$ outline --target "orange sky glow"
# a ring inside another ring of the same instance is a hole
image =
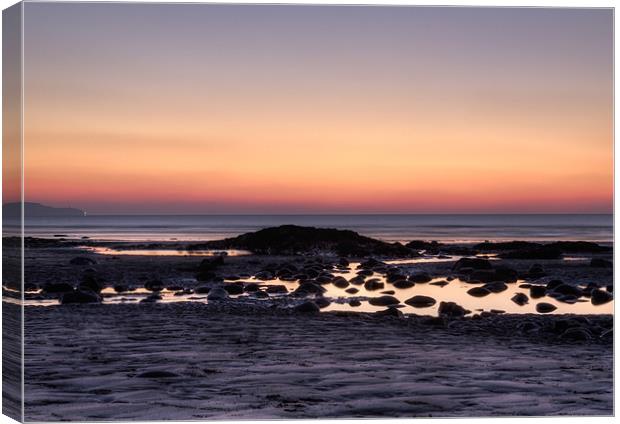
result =
[[[88,8],[71,5],[49,9],[43,4],[27,3],[25,15],[25,199],[53,205],[81,207],[91,213],[377,213],[611,212],[613,193],[612,72],[612,13],[608,11],[481,10],[477,11],[408,8],[396,13],[376,8],[325,8],[282,7],[260,6],[241,12],[239,7],[179,6],[164,11],[163,6],[98,5]],[[164,35],[161,27],[179,29]]]

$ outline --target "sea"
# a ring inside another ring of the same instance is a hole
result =
[[[473,243],[487,240],[492,241],[526,240],[531,241],[580,240],[611,244],[613,240],[613,214],[425,214],[391,215],[89,215],[82,217],[68,217],[30,218],[26,220],[24,235],[34,237],[57,237],[76,238],[87,237],[94,240],[117,241],[203,241],[221,239],[264,228],[289,224],[327,228],[348,229],[367,236],[391,242],[407,242],[413,240],[435,240],[447,243]],[[3,236],[20,234],[19,222],[4,220]]]

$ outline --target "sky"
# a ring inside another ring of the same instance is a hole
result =
[[[397,7],[26,3],[24,23],[24,165],[25,199],[55,206],[76,206],[92,213],[609,213],[613,209],[612,55],[613,16],[611,9],[554,9]]]

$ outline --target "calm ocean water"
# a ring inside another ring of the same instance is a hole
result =
[[[613,214],[591,215],[513,215],[497,214],[492,215],[204,215],[200,215],[97,216],[44,218],[28,219],[26,227],[26,235],[37,237],[51,237],[62,234],[71,237],[87,236],[93,239],[108,240],[153,241],[180,240],[211,240],[234,236],[267,227],[289,224],[346,229],[350,229],[365,235],[385,240],[406,242],[414,239],[435,240],[447,242],[475,242],[487,240],[585,240],[601,242],[613,242]],[[18,228],[5,221],[5,235],[16,232]]]

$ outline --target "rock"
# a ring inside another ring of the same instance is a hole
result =
[[[141,300],[140,303],[154,303],[162,299],[161,295],[160,295],[157,293],[152,293],[152,294]]]
[[[520,306],[522,306],[528,303],[530,301],[529,300],[528,296],[523,293],[516,293],[511,299],[513,302]]]
[[[179,377],[179,375],[175,373],[167,371],[159,370],[154,370],[150,371],[147,371],[137,375],[136,377],[141,378],[150,378],[154,379],[171,378],[175,378]]]
[[[349,260],[343,257],[340,257],[338,261],[339,265],[341,265],[343,267],[348,267],[350,264]]]
[[[198,266],[198,272],[196,278],[200,281],[209,281],[215,277],[214,271],[219,267],[224,264],[224,256],[219,255],[217,256],[211,257],[203,259]]]
[[[303,282],[305,283],[301,283],[298,287],[293,293],[306,292],[304,293],[315,294],[321,294],[325,292],[326,290],[325,288],[315,283],[309,282]]]
[[[527,273],[527,278],[532,278],[534,279],[544,277],[546,274],[541,264],[535,263],[530,268]]]
[[[402,312],[398,309],[392,306],[391,306],[387,308],[387,309],[375,312],[375,315],[382,316],[388,316],[392,317],[403,318],[404,316]]]
[[[262,272],[258,272],[255,276],[256,279],[263,281],[269,281],[275,279],[275,278],[274,274],[268,271],[260,271]]]
[[[488,295],[492,292],[487,289],[483,287],[473,287],[467,291],[467,295],[468,294],[475,297],[483,297]]]
[[[89,273],[84,275],[79,285],[79,289],[84,290],[89,290],[98,293],[102,290],[104,283],[94,274]]]
[[[564,285],[564,283],[560,280],[552,280],[547,283],[546,288],[548,290],[553,290],[557,287]]]
[[[361,306],[361,304],[360,300],[356,299],[352,299],[350,300],[349,301],[349,305],[352,307],[357,307]]]
[[[65,293],[61,296],[60,303],[64,305],[65,304],[70,304],[101,303],[101,298],[97,293],[90,291],[76,290],[71,292]]]
[[[370,258],[365,261],[364,261],[359,264],[359,268],[366,269],[371,269],[380,266],[385,266],[386,264],[373,258]]]
[[[352,278],[348,281],[352,284],[356,285],[360,285],[364,284],[365,280],[363,276],[357,276]]]
[[[508,286],[502,281],[494,281],[496,282],[491,282],[484,285],[482,288],[486,289],[493,293],[499,293],[504,291],[508,289]]]
[[[261,299],[265,298],[269,298],[269,294],[263,291],[259,290],[251,293],[253,297]]]
[[[293,308],[295,309],[293,310],[299,313],[307,313],[311,314],[320,312],[320,308],[319,307],[316,303],[309,301],[307,301]]]
[[[512,251],[499,254],[499,257],[505,259],[543,259],[545,260],[558,259],[562,257],[562,253],[560,250],[550,247],[544,246],[540,248],[527,249]]]
[[[45,283],[43,286],[42,291],[46,293],[62,293],[71,292],[75,289],[74,288],[71,284],[65,283]]]
[[[369,299],[369,303],[374,306],[389,306],[399,304],[400,302],[397,298],[387,295]]]
[[[395,291],[393,290],[388,290],[380,292],[380,294],[389,295],[394,295],[395,293]]]
[[[487,283],[497,281],[497,276],[495,270],[475,270],[470,274],[469,278],[469,282],[475,281],[479,281],[483,283]]]
[[[267,287],[266,292],[272,294],[283,294],[288,293],[288,289],[283,285],[271,285]]]
[[[425,283],[429,282],[433,279],[432,278],[429,274],[425,272],[420,272],[422,273],[415,273],[409,276],[409,280],[415,283]]]
[[[443,287],[449,284],[449,282],[445,280],[438,280],[440,281],[431,282],[430,285],[434,285],[436,286]]]
[[[453,318],[457,318],[462,317],[470,312],[466,310],[466,309],[459,305],[453,302],[445,302],[441,301],[439,305],[438,310],[438,314],[441,318],[443,316]]]
[[[73,265],[81,265],[79,266],[86,265],[92,265],[97,263],[94,259],[87,257],[79,256],[81,257],[76,257],[70,260],[70,264]]]
[[[405,289],[413,287],[416,284],[412,281],[406,280],[398,280],[393,283],[393,286],[398,289]]]
[[[404,303],[406,304],[416,308],[424,308],[433,306],[436,302],[437,301],[433,298],[428,296],[421,295],[417,295],[407,299]]]
[[[613,295],[606,291],[604,291],[599,289],[595,289],[591,291],[591,303],[594,305],[601,305],[609,302],[613,300]]]
[[[581,297],[582,293],[582,290],[576,287],[565,284],[561,284],[551,289],[556,293],[560,293],[558,294],[573,296],[577,298]],[[547,286],[548,291],[549,290],[549,286]]]
[[[540,313],[549,313],[554,311],[558,308],[557,307],[551,304],[543,302],[536,304],[536,311]]]
[[[164,285],[162,281],[155,279],[154,280],[150,280],[145,283],[144,284],[144,288],[150,291],[161,291],[164,287]]]
[[[592,267],[609,268],[613,268],[613,263],[610,261],[605,259],[599,258],[592,258],[590,262],[590,266]]]
[[[403,280],[407,278],[405,275],[400,274],[396,272],[388,272],[388,273],[386,276],[386,282],[391,283],[393,283],[400,280]]]
[[[518,278],[518,272],[511,268],[504,266],[498,266],[495,270],[495,276],[497,281],[502,281],[506,283],[513,283],[517,282]]]
[[[349,282],[343,277],[342,276],[338,276],[332,280],[332,284],[337,287],[340,288],[345,288],[349,286]]]
[[[194,290],[196,294],[205,294],[210,292],[211,291],[211,287],[209,286],[199,286],[194,289]]]
[[[183,291],[184,289],[184,287],[179,285],[170,285],[165,287],[166,290],[171,291],[177,292],[178,291]]]
[[[530,290],[530,297],[535,298],[540,298],[544,296],[546,292],[546,288],[545,286],[535,285],[531,285]]]
[[[315,300],[316,305],[321,309],[322,309],[330,305],[331,303],[329,300],[323,297],[317,297]]]
[[[233,283],[229,283],[231,284],[226,284],[222,287],[228,292],[229,295],[238,295],[243,293],[244,292],[244,288],[243,284]]]
[[[505,312],[504,310],[492,309],[490,311],[491,314],[504,314]]]
[[[344,291],[350,294],[355,294],[359,292],[359,289],[358,289],[354,287],[351,287],[347,289]]]
[[[259,290],[259,285],[255,283],[248,283],[244,285],[243,290],[246,292],[251,293],[258,292]]]
[[[212,289],[211,289],[206,299],[210,301],[215,300],[225,300],[229,298],[229,294],[224,288],[220,287],[216,287]]]
[[[364,284],[365,289],[369,291],[373,291],[383,289],[384,287],[384,283],[377,279],[368,279]]]
[[[608,285],[607,284],[606,289],[609,293],[613,293],[613,285]]]
[[[484,259],[476,258],[462,258],[455,262],[452,268],[454,270],[461,270],[464,268],[470,268],[474,270],[489,270],[493,268],[489,260]]]
[[[568,328],[565,332],[560,335],[560,339],[564,340],[579,341],[588,341],[592,339],[592,334],[586,330],[580,327],[571,327],[573,328]]]
[[[121,293],[129,291],[129,287],[127,285],[121,284],[117,284],[113,286],[114,291],[117,293]]]

